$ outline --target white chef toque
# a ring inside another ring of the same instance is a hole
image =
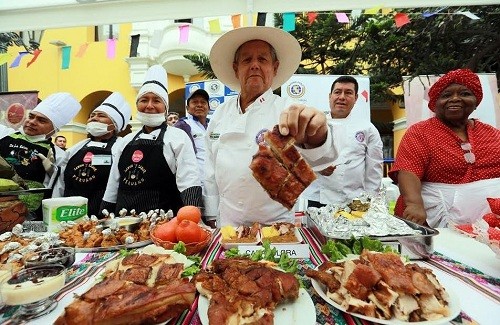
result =
[[[123,131],[129,123],[131,116],[131,107],[123,96],[118,92],[114,92],[109,96],[107,97],[101,105],[97,107],[94,111],[98,111],[103,112],[112,120],[116,128],[117,132]]]
[[[51,121],[53,125],[55,130],[58,131],[65,125],[70,122],[73,118],[79,111],[81,107],[80,103],[69,93],[60,92],[52,94],[46,98],[35,107],[31,112],[37,112],[42,114],[46,116]]]
[[[164,68],[160,65],[152,65],[147,71],[145,77],[144,82],[137,95],[136,102],[138,101],[140,97],[149,92],[153,93],[162,98],[168,111],[169,101],[167,88],[168,84],[167,79],[167,74]]]

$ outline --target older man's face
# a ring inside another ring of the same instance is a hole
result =
[[[253,40],[245,43],[240,47],[239,55],[233,64],[233,68],[235,72],[235,76],[239,79],[241,87],[241,92],[249,94],[260,95],[271,88],[272,83],[277,71],[279,65],[279,61],[273,61],[270,45],[266,42],[259,40]]]
[[[27,119],[24,124],[23,129],[26,134],[31,136],[42,135],[51,135],[55,132],[53,124],[50,119],[43,114],[36,112],[30,112]]]

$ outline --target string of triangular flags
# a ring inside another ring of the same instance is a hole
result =
[[[69,69],[70,66],[72,46],[67,45],[60,47],[61,51],[61,70]],[[106,40],[106,57],[109,59],[113,59],[116,57],[116,53],[117,39],[113,38]],[[14,59],[9,66],[9,68],[15,68],[19,66],[23,57],[31,53],[24,51],[22,52],[18,52],[18,54]],[[88,48],[89,43],[85,43],[80,45],[78,51],[74,56],[78,58],[83,58]],[[35,49],[32,54],[33,56],[26,66],[29,67],[37,60],[42,51],[41,49]],[[0,53],[0,65],[4,64],[10,61],[12,54],[10,53]]]
[[[338,22],[348,24],[350,21],[349,16],[353,19],[363,14],[368,15],[375,15],[379,14],[386,15],[393,15],[396,27],[399,28],[411,22],[410,17],[405,12],[396,12],[391,8],[376,7],[363,10],[353,10],[349,13],[345,12],[334,12]],[[231,22],[234,29],[244,26],[254,25],[261,26],[265,25],[266,13],[259,13],[253,16],[253,21],[249,24],[247,20],[247,15],[237,14],[231,16]],[[463,15],[473,20],[477,20],[481,18],[468,11],[459,11],[452,13],[440,13],[446,6],[433,12],[425,12],[421,14],[425,19],[440,14],[453,15]],[[288,13],[283,13],[283,30],[290,32],[295,30],[295,25],[296,13],[290,12]],[[71,46],[61,46],[61,69],[69,69],[71,58]],[[116,56],[117,40],[113,38],[106,40],[106,57],[113,60]],[[189,36],[190,24],[182,24],[178,26],[179,32],[179,44],[186,44],[189,40]],[[208,20],[209,31],[214,34],[221,34],[221,26],[219,18]],[[150,41],[150,46],[156,48],[160,47],[163,35],[161,30],[155,30]],[[140,35],[131,35],[130,57],[137,57],[137,49],[139,42]],[[319,15],[331,13],[308,12],[304,13],[307,17],[309,25],[313,24]],[[22,58],[30,52],[20,52],[8,67],[15,68],[19,66]],[[83,58],[88,48],[89,43],[85,43],[80,45],[75,57],[79,58]],[[27,64],[27,67],[31,66],[37,59],[43,50],[38,49],[33,52],[33,56]],[[11,58],[11,53],[0,53],[0,65],[8,62]]]

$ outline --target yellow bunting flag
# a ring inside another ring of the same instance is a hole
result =
[[[375,8],[370,8],[365,10],[364,13],[365,14],[370,14],[374,15],[379,13],[377,12],[379,12],[381,8],[379,7],[373,7]]]
[[[219,19],[211,19],[213,20],[209,20],[209,29],[211,33],[221,33],[221,28]]]
[[[10,60],[11,54],[7,53],[0,53],[0,65],[2,65],[6,63]]]
[[[390,14],[393,10],[392,8],[382,8],[381,13],[383,14],[381,15],[386,15]]]

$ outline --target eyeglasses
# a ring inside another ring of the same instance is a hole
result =
[[[463,151],[464,149],[464,158],[467,163],[471,164],[475,163],[475,156],[473,152],[471,150],[472,148],[470,143],[468,142],[465,143],[461,143],[461,145],[460,145]]]

